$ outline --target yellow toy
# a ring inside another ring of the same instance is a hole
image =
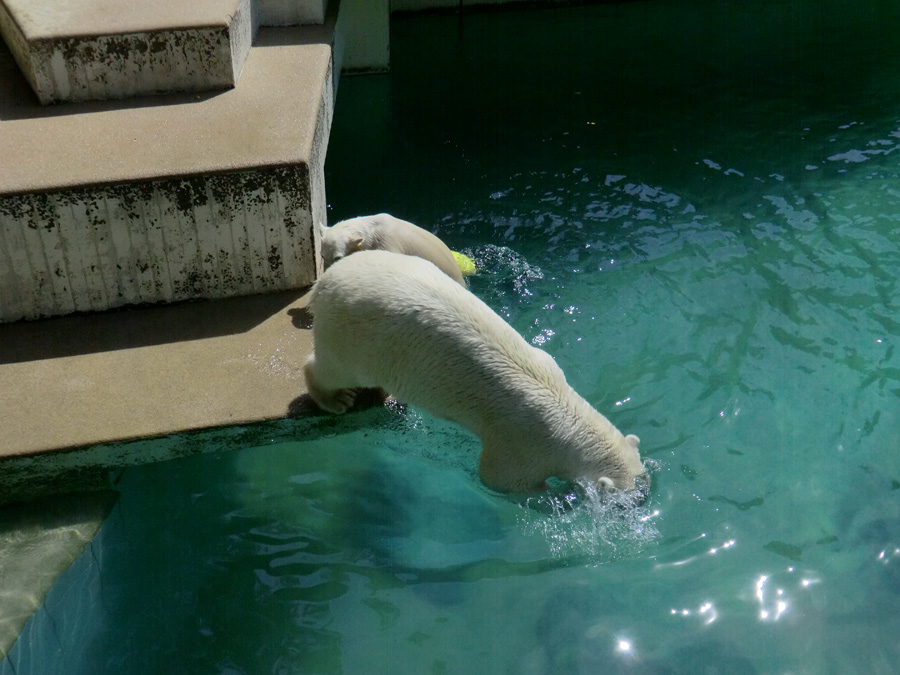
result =
[[[461,253],[455,251],[451,251],[452,254],[460,270],[463,275],[470,275],[475,273],[476,269],[474,261],[469,257]]]

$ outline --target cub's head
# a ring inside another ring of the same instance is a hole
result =
[[[365,239],[353,228],[344,226],[341,222],[332,227],[320,226],[322,255],[325,269],[327,269],[333,264],[342,258],[364,248]]]

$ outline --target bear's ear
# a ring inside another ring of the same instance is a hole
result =
[[[364,241],[364,239],[360,237],[354,237],[348,241],[346,252],[347,255],[362,250]]]
[[[319,222],[318,227],[319,225],[319,231],[321,236],[324,237],[329,228],[325,225],[323,223]]]
[[[633,434],[626,435],[626,440],[636,448],[639,446],[640,441],[639,437]]]

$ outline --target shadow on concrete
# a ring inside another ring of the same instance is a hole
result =
[[[269,27],[262,27],[257,34],[253,42],[253,48],[262,47],[273,47],[295,45],[302,45],[323,44],[331,47],[333,42],[334,28],[336,21],[337,3],[330,3],[324,24],[312,24],[301,26]]]
[[[289,309],[287,313],[291,317],[294,328],[303,329],[312,329],[313,316],[307,307]]]
[[[306,293],[305,289],[208,301],[190,301],[168,305],[145,306],[8,324],[0,324],[0,365],[73,356],[232,335],[246,332],[283,310]],[[307,327],[305,317],[309,314],[303,309],[291,309],[290,313],[296,326]]]

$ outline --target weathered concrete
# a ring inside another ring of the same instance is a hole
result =
[[[313,282],[315,269],[309,167],[304,165],[81,189],[65,192],[24,194],[0,200],[4,225],[0,237],[0,259],[4,260],[0,290],[0,319],[4,321],[110,308],[126,304],[151,303],[203,297],[214,298],[302,287]]]
[[[322,24],[326,19],[328,0],[161,0],[151,3],[137,3],[126,0],[0,0],[0,32],[41,104],[127,98],[169,92],[205,91],[235,87],[259,26]]]
[[[122,98],[163,92],[200,91],[233,87],[236,83],[253,40],[252,0],[206,0],[199,2],[132,3],[121,0],[95,0],[91,2],[63,2],[48,0],[0,0],[0,31],[41,104]]]
[[[314,223],[325,223],[324,161],[334,102],[331,26],[262,29],[245,67],[247,76],[241,86],[213,97],[172,95],[152,106],[105,103],[85,104],[65,115],[46,115],[39,105],[22,102],[23,81],[10,67],[8,53],[0,52],[0,158],[0,321],[44,317],[84,310],[100,310],[132,303],[171,301],[192,297],[214,298],[307,286],[315,279],[317,261]]]

